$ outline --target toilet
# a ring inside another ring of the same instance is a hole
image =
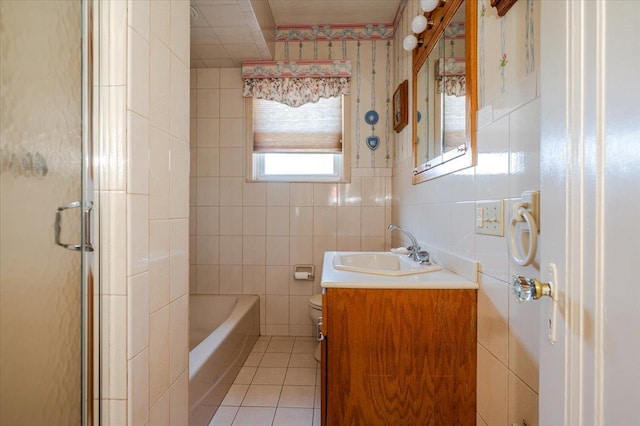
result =
[[[315,327],[322,315],[322,294],[312,295],[309,299],[308,308],[309,317],[312,321]],[[321,361],[321,346],[320,341],[314,353],[314,356],[317,361]]]

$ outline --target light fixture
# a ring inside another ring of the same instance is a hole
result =
[[[418,15],[412,20],[411,27],[413,32],[417,34],[419,34],[423,32],[427,27],[427,22],[428,24],[427,18],[423,15]]]
[[[423,11],[428,13],[429,12],[433,11],[436,7],[443,7],[446,2],[446,0],[420,0],[420,6]]]
[[[422,45],[422,39],[417,39],[416,34],[420,35],[424,31],[433,27],[434,23],[431,18],[427,18],[421,14],[415,17],[412,21],[411,26],[412,30],[415,34],[413,34],[406,36],[403,41],[403,47],[406,51],[410,51],[416,48],[417,46]]]
[[[407,36],[406,36],[403,41],[403,46],[404,50],[409,51],[413,50],[417,47],[419,42],[416,36],[412,34]]]

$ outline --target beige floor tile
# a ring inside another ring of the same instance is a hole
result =
[[[275,408],[257,407],[240,407],[234,419],[233,426],[271,426],[276,410]]]
[[[287,367],[289,363],[290,353],[265,353],[260,363],[260,367]]]
[[[259,367],[256,372],[252,384],[259,385],[283,385],[287,372],[287,368],[281,367]]]
[[[263,407],[277,407],[282,387],[278,385],[250,385],[242,402],[242,406]]]
[[[251,384],[252,381],[258,367],[248,367],[246,366],[241,368],[239,372],[234,381],[234,384]]]
[[[312,425],[313,417],[313,410],[304,408],[277,408],[273,424],[273,426],[295,426]]]
[[[230,388],[221,404],[225,406],[240,406],[247,391],[250,386],[247,384],[239,384],[237,385],[232,385]]]
[[[284,386],[280,398],[278,406],[280,407],[303,408],[314,408],[315,390],[315,386]]]
[[[251,352],[247,358],[244,364],[245,367],[255,367],[259,366],[260,362],[261,361],[264,354],[263,352]]]
[[[266,349],[266,353],[291,353],[292,349],[294,345],[294,340],[276,340],[273,338]]]
[[[305,385],[312,386],[316,384],[316,368],[287,368],[286,375],[284,383],[286,385]]]
[[[313,354],[316,349],[319,342],[315,338],[311,338],[314,340],[297,340],[294,344],[292,352],[295,353],[300,353]]]
[[[222,406],[218,408],[209,425],[210,426],[231,426],[238,410],[238,407],[228,406]]]
[[[318,361],[314,357],[312,353],[292,353],[290,358],[289,367],[297,368],[308,367],[318,367],[319,365]]]

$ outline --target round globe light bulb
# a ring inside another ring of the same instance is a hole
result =
[[[411,51],[417,46],[418,42],[417,38],[413,35],[409,35],[404,38],[403,42],[403,46],[404,50],[409,51]]]
[[[411,27],[413,32],[417,34],[419,34],[423,32],[427,27],[427,18],[423,15],[418,15],[412,20]]]
[[[421,9],[425,12],[430,12],[434,10],[439,4],[441,0],[420,0],[420,5]]]

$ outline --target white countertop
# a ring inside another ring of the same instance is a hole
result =
[[[478,283],[471,281],[444,268],[440,270],[426,273],[402,276],[388,276],[338,270],[333,267],[333,258],[337,255],[354,254],[362,252],[325,252],[323,262],[321,285],[324,288],[359,288],[382,289],[479,289]]]

